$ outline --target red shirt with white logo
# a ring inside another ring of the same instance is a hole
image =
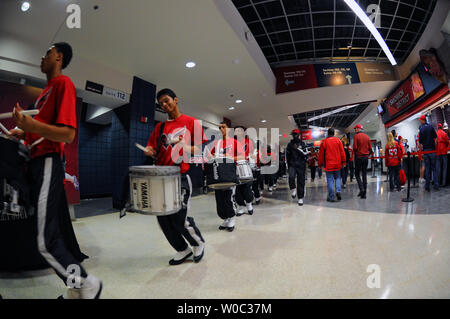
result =
[[[161,145],[160,150],[156,150],[160,133],[160,128],[163,123],[158,123],[154,129],[148,141],[147,146],[153,147],[157,152],[157,156],[156,165],[167,166],[171,166],[180,165],[180,173],[186,173],[189,169],[189,165],[190,159],[188,154],[184,154],[183,149],[180,144],[174,143],[182,137],[186,145],[199,146],[208,140],[207,139],[200,122],[196,119],[184,114],[181,114],[177,119],[171,120],[166,120],[161,141]],[[199,154],[201,157],[201,149]]]
[[[228,136],[225,140],[223,139],[216,140],[213,144],[210,150],[210,153],[215,156],[214,157],[222,158],[226,157],[229,158],[233,158],[239,155],[242,156],[245,154],[244,149],[241,143],[233,138],[229,137]]]
[[[46,124],[59,126],[59,125],[77,128],[76,109],[76,92],[75,87],[70,78],[64,75],[60,75],[50,80],[35,103],[35,109],[39,110],[39,114],[33,117],[35,120]],[[52,141],[46,139],[32,148],[31,153],[32,158],[51,153],[57,153],[62,154],[64,149],[64,143]],[[27,132],[25,138],[25,144],[30,145],[42,137],[39,134]]]

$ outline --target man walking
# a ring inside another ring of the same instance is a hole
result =
[[[366,197],[367,187],[367,175],[368,157],[373,154],[373,153],[369,136],[367,134],[360,132],[363,130],[363,126],[361,124],[357,124],[354,128],[357,134],[354,137],[353,149],[355,157],[355,173],[359,188],[360,191],[358,195],[363,199],[367,198]],[[362,173],[362,178],[360,177]]]

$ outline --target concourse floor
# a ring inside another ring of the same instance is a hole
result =
[[[82,251],[91,257],[83,263],[89,273],[102,279],[104,286],[102,298],[287,298],[450,298],[450,187],[429,193],[424,192],[423,184],[411,189],[412,204],[400,201],[406,196],[406,191],[390,192],[384,177],[369,178],[367,200],[356,198],[358,191],[355,180],[342,190],[342,202],[330,203],[326,201],[327,191],[325,178],[307,182],[304,207],[298,206],[296,200],[291,200],[285,178],[280,181],[277,188],[271,195],[266,190],[261,204],[254,207],[254,215],[238,216],[234,232],[218,231],[221,221],[217,215],[213,193],[192,198],[190,215],[194,217],[206,241],[205,257],[198,265],[190,261],[178,266],[169,266],[168,262],[174,253],[160,230],[155,217],[131,213],[119,220],[118,213],[110,208],[111,199],[86,200],[78,209],[77,215],[90,216],[76,219],[74,226]],[[0,273],[0,294],[5,298],[55,298],[64,291],[64,284],[50,269],[37,272],[14,274]],[[369,265],[377,265],[380,276],[380,288],[368,288],[367,281],[373,273],[367,271]]]

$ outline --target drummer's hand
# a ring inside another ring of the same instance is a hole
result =
[[[156,152],[154,148],[150,146],[148,146],[145,148],[145,152],[144,152],[146,156],[149,156],[154,157],[156,154]]]
[[[16,103],[16,105],[13,110],[13,119],[16,125],[25,132],[32,132],[34,128],[35,124],[35,122],[33,118],[29,116],[21,114],[20,112],[24,110],[20,107],[19,103]]]
[[[23,130],[19,129],[13,129],[9,131],[9,135],[14,137],[18,139],[25,139],[25,132]]]

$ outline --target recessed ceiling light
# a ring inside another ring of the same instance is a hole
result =
[[[261,120],[262,123],[266,123],[266,120]]]
[[[237,104],[243,103],[241,102],[243,101],[239,99],[235,101]]]
[[[186,65],[187,68],[194,68],[196,65],[196,63],[191,61],[189,62],[187,62]]]
[[[230,105],[229,110],[234,110],[236,108],[232,106],[231,107]]]
[[[30,3],[26,1],[24,2],[23,2],[21,6],[21,10],[24,12],[28,10],[30,7]]]

